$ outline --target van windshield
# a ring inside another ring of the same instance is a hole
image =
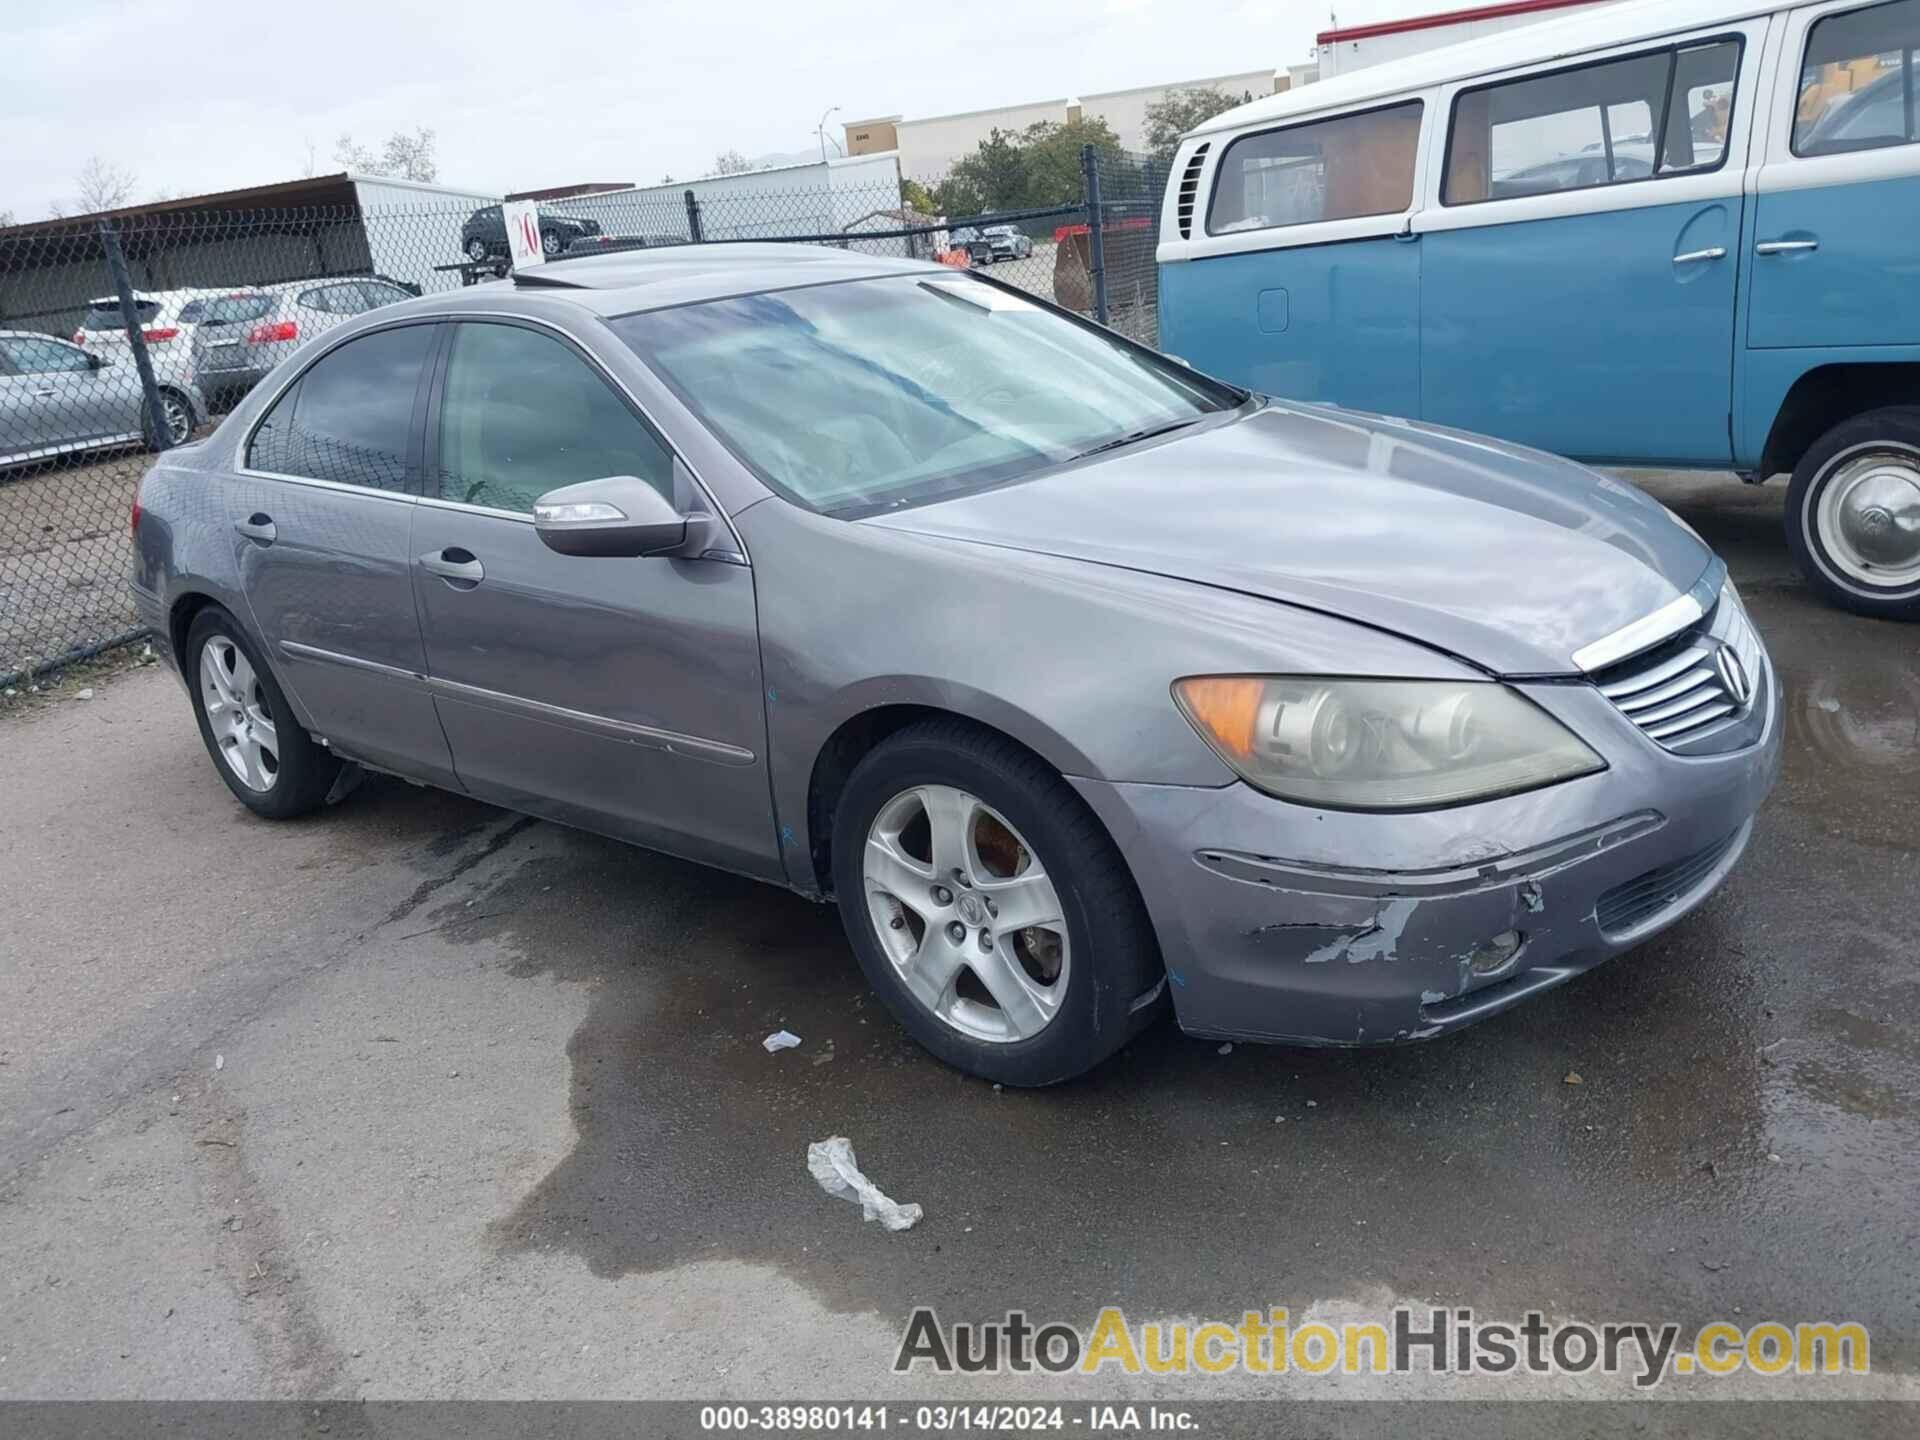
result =
[[[738,457],[775,490],[813,509],[837,514],[864,513],[1003,483],[1109,445],[1191,423],[1242,403],[1242,393],[971,276],[905,275],[756,294],[621,317],[612,327]]]

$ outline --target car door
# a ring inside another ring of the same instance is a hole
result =
[[[724,547],[701,558],[569,558],[546,548],[531,522],[535,498],[559,486],[611,475],[636,475],[667,494],[679,509],[710,508],[667,444],[585,351],[559,333],[530,323],[465,321],[450,325],[428,428],[430,491],[416,513],[413,578],[436,703],[463,785],[483,798],[770,879],[782,875],[771,815],[753,581],[743,555]]]
[[[131,363],[119,364],[52,337],[14,336],[0,340],[14,376],[8,383],[7,447],[10,452],[90,443],[116,437],[135,438],[141,433],[141,389]],[[25,438],[16,449],[15,433]]]
[[[1914,236],[1920,233],[1920,70],[1914,66],[1920,43],[1920,0],[1873,4],[1829,4],[1796,11],[1788,18],[1767,157],[1757,176],[1746,344],[1757,351],[1920,344],[1920,301]]]
[[[411,531],[421,468],[421,425],[437,327],[430,321],[391,326],[359,335],[319,355],[271,404],[247,440],[241,467],[225,494],[244,592],[277,671],[321,735],[341,754],[437,784],[458,783],[425,679],[426,665],[411,584]]]
[[[1431,206],[1415,221],[1422,255],[1420,413],[1426,419],[1594,461],[1729,465],[1733,332],[1746,141],[1767,21],[1763,18],[1659,45],[1528,70],[1448,91],[1447,142],[1434,153]]]
[[[1426,117],[1426,103],[1417,97],[1241,134],[1188,151],[1181,183],[1193,181],[1194,205],[1181,202],[1175,223],[1182,260],[1160,266],[1161,347],[1206,371],[1270,394],[1403,415],[1418,414],[1421,254],[1408,238]]]

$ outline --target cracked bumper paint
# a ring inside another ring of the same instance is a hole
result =
[[[1759,744],[1724,756],[1680,757],[1659,749],[1588,685],[1529,684],[1518,687],[1585,738],[1609,763],[1602,773],[1504,800],[1422,814],[1372,815],[1316,809],[1272,799],[1241,783],[1215,790],[1074,780],[1127,855],[1158,932],[1179,1022],[1194,1034],[1291,1043],[1357,1045],[1429,1038],[1488,1016],[1607,960],[1672,924],[1712,893],[1744,854],[1755,814],[1778,776],[1781,741],[1778,685],[1770,674],[1762,695],[1769,712]]]

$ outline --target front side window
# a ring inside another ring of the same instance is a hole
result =
[[[1206,226],[1210,235],[1405,212],[1412,203],[1415,168],[1424,104],[1415,102],[1243,136],[1230,143],[1219,163]]]
[[[409,491],[416,476],[413,416],[418,386],[432,348],[434,326],[412,325],[363,335],[327,353],[278,399],[256,430],[249,446],[249,464],[254,469],[391,491]]]
[[[1455,103],[1442,190],[1443,203],[1453,206],[1643,181],[1666,176],[1715,170],[1724,162],[1741,50],[1738,40],[1723,40],[1624,58],[1463,91]]]
[[[1792,147],[1797,156],[1841,153],[1917,142],[1914,56],[1920,45],[1920,0],[1899,1],[1823,18],[1811,27],[1803,60]]]
[[[582,481],[622,475],[637,476],[673,499],[672,453],[594,369],[558,338],[521,326],[465,322],[455,328],[437,429],[436,493],[443,499],[530,514],[536,499],[552,489]]]
[[[17,372],[24,375],[83,371],[92,369],[91,361],[83,350],[51,340],[32,338],[11,338],[0,342],[0,347],[4,347]]]
[[[1136,436],[1189,424],[1240,403],[1244,395],[984,281],[957,276],[874,278],[744,296],[621,317],[612,327],[738,457],[776,491],[813,509],[838,514],[861,513],[1009,481]]]

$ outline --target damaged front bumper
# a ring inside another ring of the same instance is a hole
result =
[[[1179,1023],[1195,1035],[1291,1043],[1353,1045],[1426,1039],[1496,1013],[1642,942],[1699,905],[1738,863],[1781,761],[1779,689],[1769,669],[1759,700],[1767,710],[1760,741],[1740,752],[1704,757],[1672,755],[1645,737],[1590,685],[1540,683],[1517,687],[1587,740],[1608,762],[1607,771],[1508,799],[1420,814],[1364,814],[1317,809],[1272,799],[1241,783],[1218,790],[1074,780],[1126,853],[1158,932]]]

